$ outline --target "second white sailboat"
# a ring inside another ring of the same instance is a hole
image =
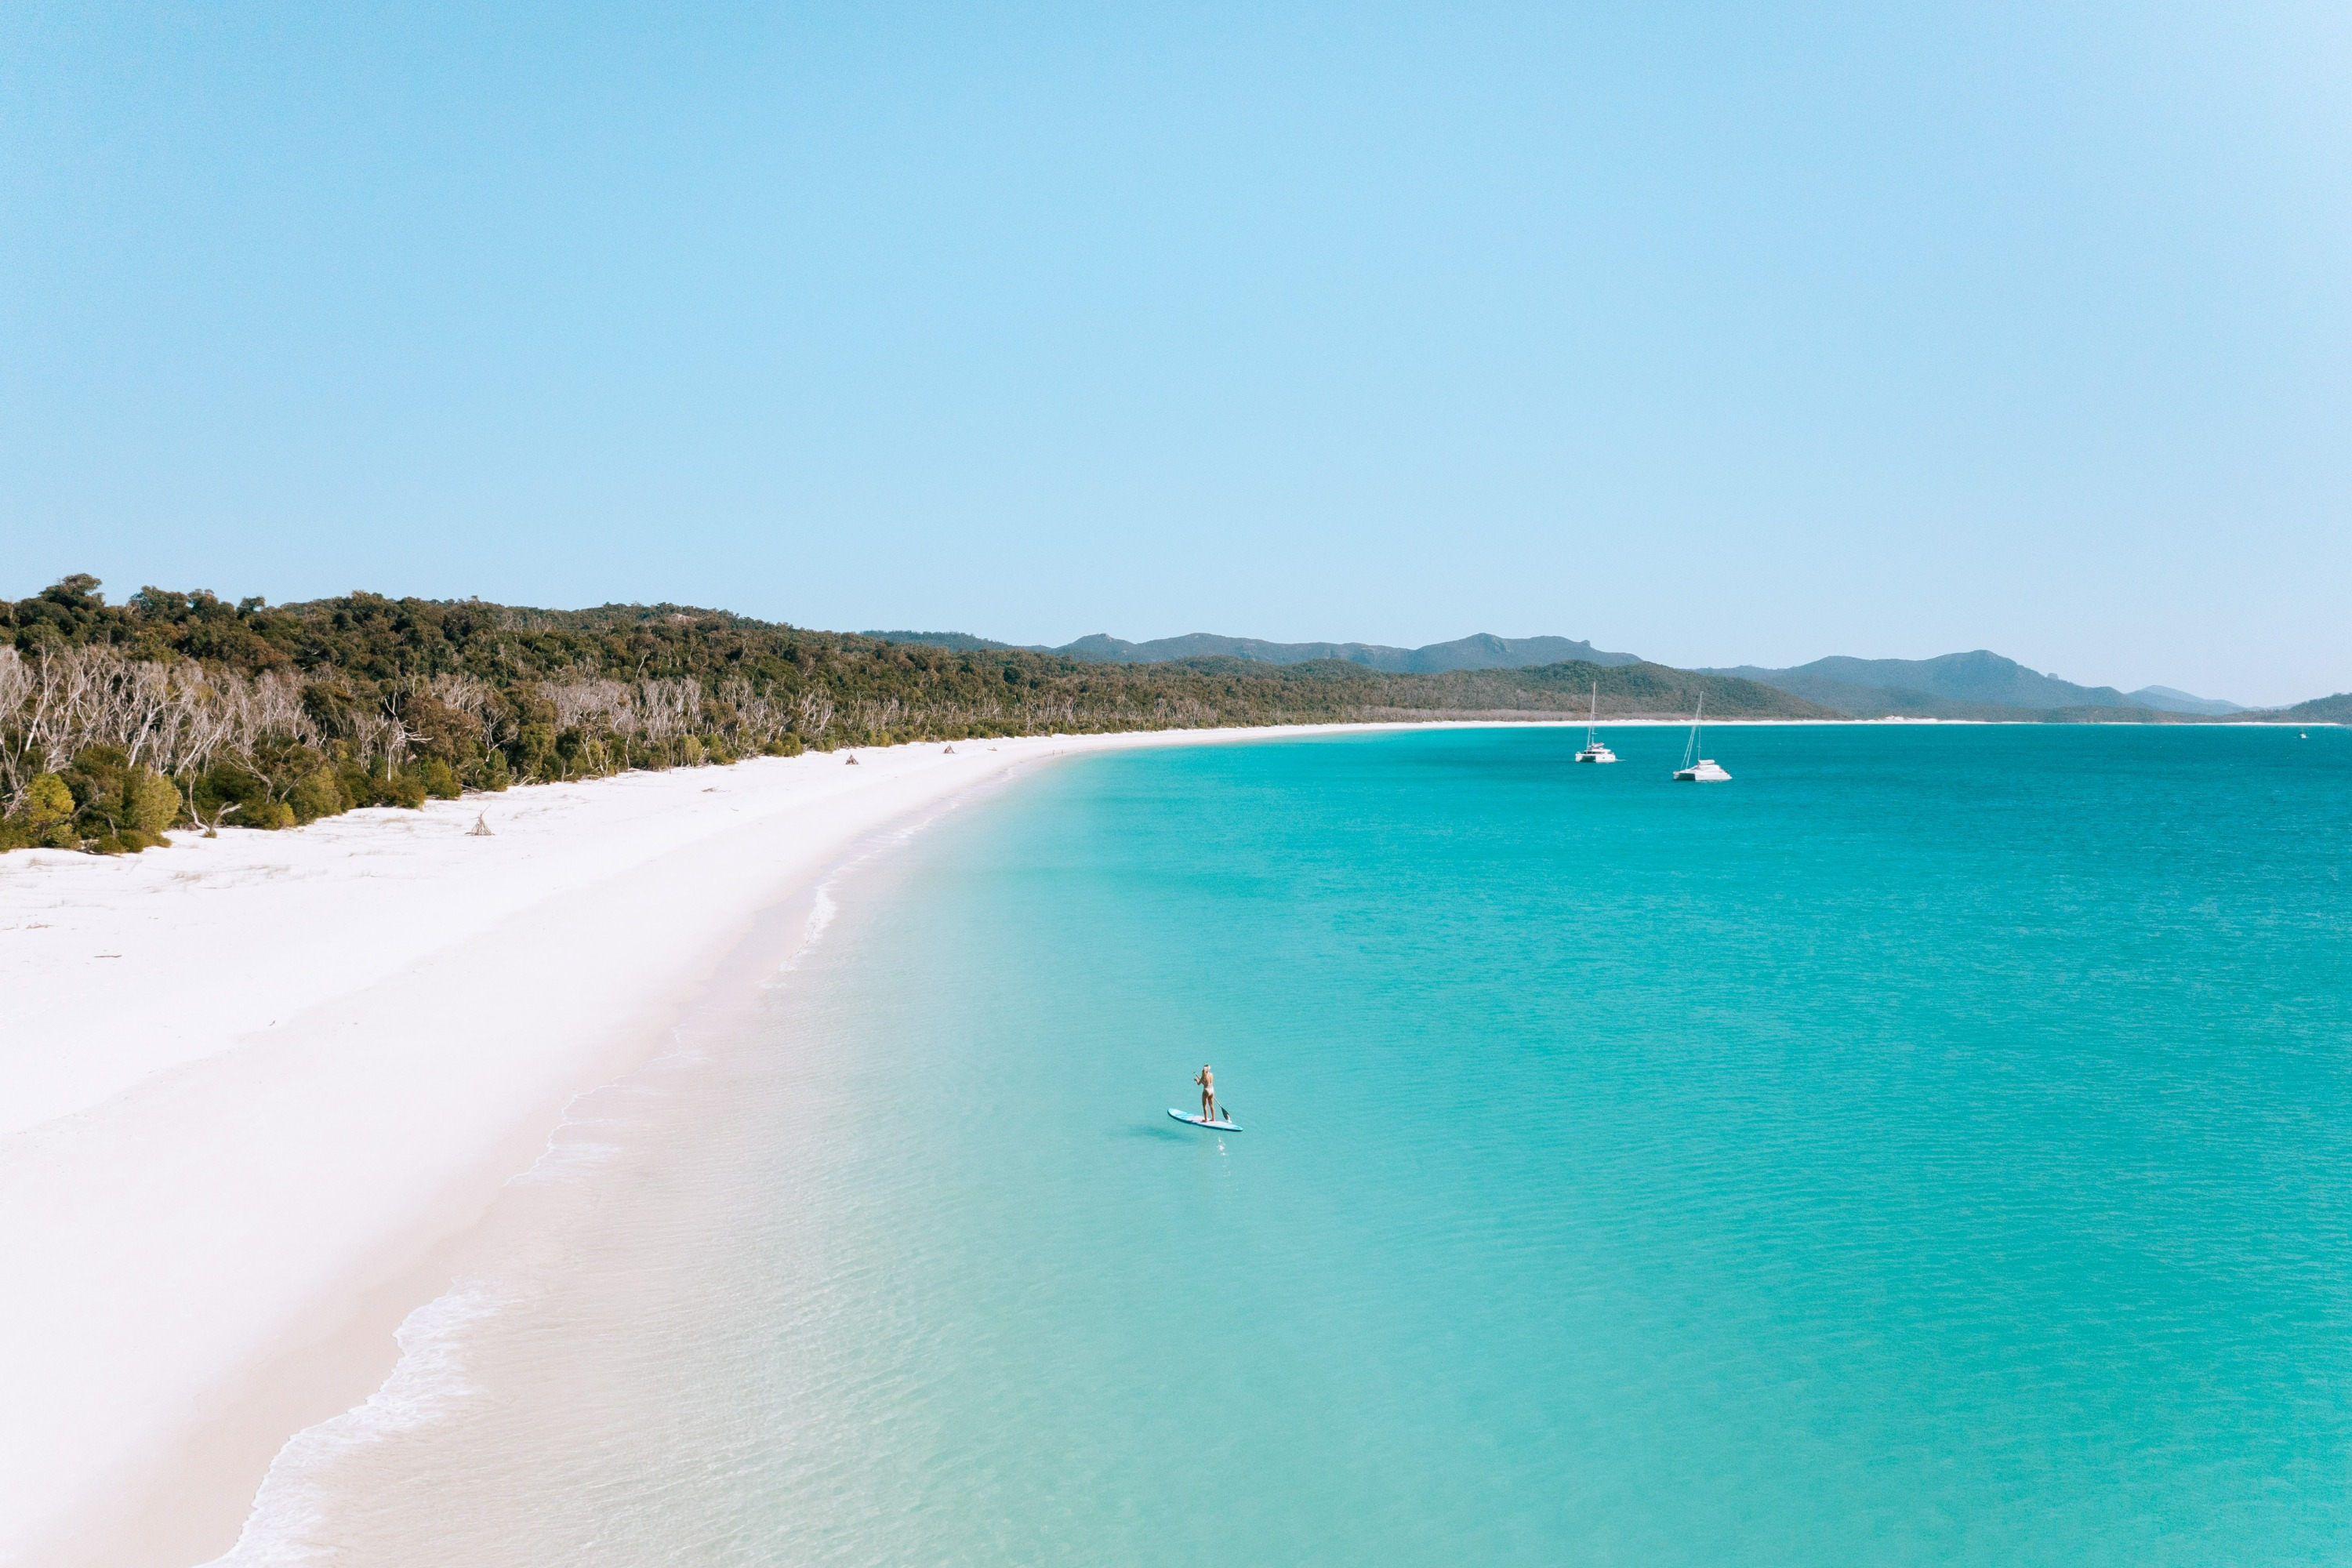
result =
[[[1678,782],[1729,782],[1732,776],[1714,761],[1699,755],[1704,698],[1702,692],[1697,703],[1683,764],[1672,776]]]

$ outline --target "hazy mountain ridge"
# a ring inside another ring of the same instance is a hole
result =
[[[2086,687],[2029,668],[1996,653],[1981,649],[1919,660],[1827,658],[1799,667],[1778,669],[1744,666],[1706,671],[1756,680],[1857,717],[1901,716],[1965,719],[2003,719],[2087,711],[2095,718],[2124,719],[2134,715],[2216,717],[2245,711],[2240,705],[2152,685],[2127,694],[2112,687]]]
[[[1787,669],[1748,666],[1699,669],[1696,673],[1756,682],[1850,718],[1908,717],[1986,721],[2172,722],[2269,712],[2155,684],[2126,692],[2110,686],[2087,687],[2029,668],[2001,655],[1981,649],[1916,660],[1833,656]],[[1556,637],[1506,638],[1485,633],[1412,649],[1360,643],[1286,643],[1202,633],[1136,643],[1097,633],[1055,648],[1027,644],[1024,649],[1084,662],[1141,664],[1222,659],[1288,666],[1330,661],[1397,675],[1538,668],[1570,662],[1615,668],[1645,662],[1634,655],[1594,649],[1589,642]],[[1014,646],[957,632],[877,631],[861,634],[885,641],[926,644],[959,651],[1007,650]],[[2317,699],[2284,714],[2314,722],[2340,722],[2335,704],[2352,709],[2352,697]]]
[[[2244,706],[2226,700],[2200,698],[2189,693],[2160,685],[2150,685],[2126,695],[2146,707],[2174,711],[2218,716],[2252,710]]]
[[[1331,659],[1391,673],[1428,674],[1464,670],[1534,668],[1574,661],[1617,668],[1643,662],[1638,656],[1596,649],[1589,642],[1556,637],[1508,638],[1485,633],[1413,648],[1357,643],[1283,643],[1199,633],[1135,644],[1097,633],[1055,650],[1067,657],[1128,663],[1230,656],[1266,663],[1289,664]]]
[[[1038,645],[1009,645],[959,632],[870,631],[861,635],[889,642],[927,644],[961,651],[987,651],[1020,646],[1029,650],[1092,662],[1139,664],[1227,657],[1282,666],[1332,659],[1389,673],[1431,674],[1459,670],[1535,668],[1575,660],[1604,667],[1622,667],[1644,662],[1636,655],[1596,649],[1587,641],[1556,637],[1509,638],[1481,633],[1447,642],[1410,648],[1359,643],[1284,643],[1202,632],[1136,643],[1097,633],[1055,648]]]

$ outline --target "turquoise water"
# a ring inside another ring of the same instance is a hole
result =
[[[347,1561],[588,1563],[2289,1563],[2352,1555],[2352,737],[2335,731],[1875,727],[1714,731],[1731,785],[1672,785],[1680,731],[1616,730],[1619,767],[1570,765],[1580,731],[1424,731],[1074,758],[961,811],[840,886],[840,916],[742,1032],[659,1089],[538,1279],[462,1339],[467,1392],[329,1478],[312,1531]],[[1218,1139],[1168,1122],[1203,1058],[1246,1131]]]

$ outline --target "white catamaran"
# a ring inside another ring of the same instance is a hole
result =
[[[1574,762],[1580,763],[1613,763],[1619,760],[1611,749],[1598,740],[1596,727],[1597,721],[1597,679],[1593,688],[1585,746],[1575,755]]]
[[[1672,776],[1677,782],[1729,782],[1732,776],[1714,761],[1699,756],[1703,700],[1702,692],[1696,708],[1683,764]]]

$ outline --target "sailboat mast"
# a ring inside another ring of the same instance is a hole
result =
[[[1703,742],[1704,689],[1697,695],[1683,766],[1675,774],[1675,780],[1692,782],[1727,782],[1731,775],[1712,761],[1702,756]]]

